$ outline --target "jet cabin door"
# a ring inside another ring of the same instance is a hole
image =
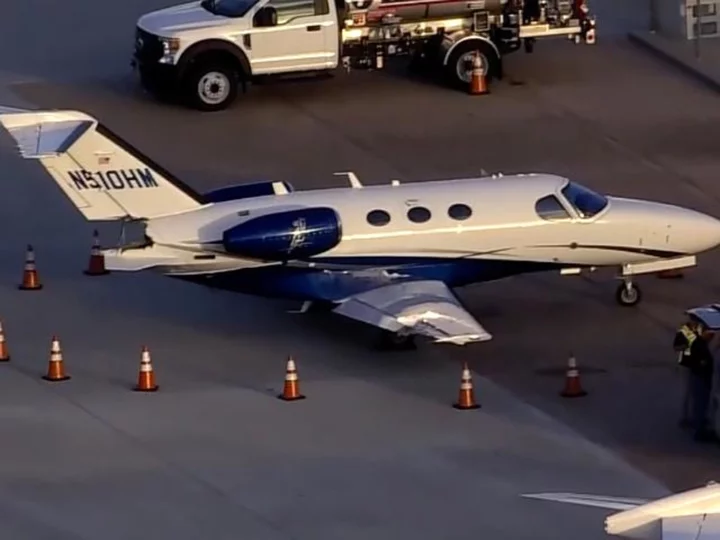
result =
[[[328,0],[269,0],[254,16],[249,45],[250,59],[253,74],[275,74],[333,68],[338,52],[338,31],[334,16],[331,12]]]

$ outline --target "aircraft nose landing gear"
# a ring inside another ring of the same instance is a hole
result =
[[[619,277],[623,282],[618,288],[615,295],[617,303],[624,307],[628,307],[636,305],[641,301],[642,295],[639,287],[632,282],[633,276],[655,274],[666,271],[675,270],[692,267],[696,265],[696,259],[693,254],[692,256],[686,256],[676,257],[669,259],[665,258],[661,259],[635,263],[630,263],[622,265]]]
[[[618,304],[624,307],[632,307],[639,303],[642,297],[640,288],[630,280],[628,279],[622,282],[617,289],[615,297]]]

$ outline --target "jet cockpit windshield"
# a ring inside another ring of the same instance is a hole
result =
[[[580,217],[586,219],[592,218],[606,208],[608,204],[607,198],[585,187],[571,181],[560,191],[568,202],[577,212]]]

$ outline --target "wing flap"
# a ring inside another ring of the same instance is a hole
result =
[[[452,292],[444,283],[437,281],[408,281],[383,286],[351,296],[334,309],[335,313],[394,332],[405,330],[431,338],[436,342],[448,342],[460,345],[468,343],[491,340],[492,336],[465,310]]]

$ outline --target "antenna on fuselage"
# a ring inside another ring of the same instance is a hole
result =
[[[344,172],[337,172],[333,174],[336,176],[340,176],[345,175],[348,179],[352,188],[359,189],[363,188],[363,186],[354,172],[350,171],[346,171]]]

